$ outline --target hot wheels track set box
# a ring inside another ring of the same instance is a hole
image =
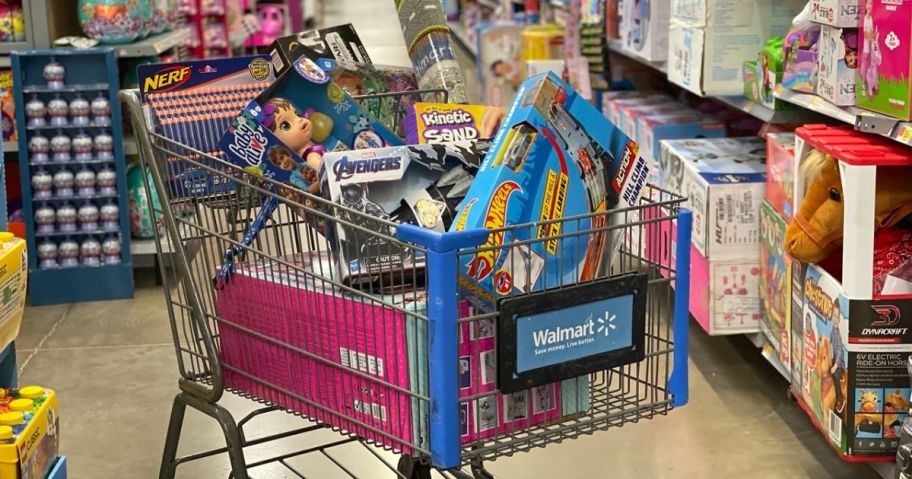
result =
[[[396,236],[388,224],[376,219],[413,224],[443,233],[452,222],[457,206],[468,191],[488,144],[477,142],[459,142],[446,144],[416,145],[331,153],[326,155],[322,176],[323,196],[347,208],[336,213],[339,218],[372,231],[385,232],[390,236]],[[406,280],[402,270],[424,268],[424,258],[411,249],[404,249],[375,235],[369,235],[347,225],[337,223],[326,231],[329,243],[339,257],[343,281],[360,284],[371,283],[383,276],[384,284]],[[350,209],[364,214],[351,213]]]
[[[649,173],[647,162],[638,155],[638,145],[609,122],[590,104],[550,71],[523,82],[465,199],[451,230],[479,228],[496,229],[504,226],[547,221],[539,227],[495,232],[489,235],[483,248],[510,244],[516,241],[570,235],[506,250],[502,248],[479,252],[459,264],[459,283],[463,293],[484,310],[492,310],[499,297],[583,281],[596,277],[603,256],[616,250],[621,241],[620,234],[595,233],[577,236],[572,233],[605,226],[607,217],[602,215],[571,222],[548,221],[578,215],[611,210],[637,204]],[[517,274],[523,274],[524,280],[514,280]],[[518,261],[508,261],[513,256],[524,258]],[[523,267],[529,269],[523,273],[515,270]]]
[[[323,154],[329,151],[382,147],[401,144],[401,140],[392,132],[375,120],[337,85],[331,81],[327,73],[306,56],[301,56],[269,87],[241,111],[219,143],[228,160],[253,174],[292,184],[303,191],[319,192],[316,182],[321,167]]]

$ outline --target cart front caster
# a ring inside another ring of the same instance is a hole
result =
[[[493,475],[484,468],[483,464],[479,463],[473,463],[471,466],[472,473],[475,479],[496,479]]]
[[[397,472],[406,479],[431,479],[431,468],[429,464],[413,457],[406,455],[402,455],[399,460],[397,467]]]

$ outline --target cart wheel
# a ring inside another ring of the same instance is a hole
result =
[[[398,463],[397,472],[402,475],[406,479],[431,479],[431,468],[429,464],[423,463],[420,460],[408,455],[402,455]]]
[[[475,479],[496,479],[492,474],[485,469],[483,465],[479,463],[480,464],[472,464],[471,468],[473,475]]]

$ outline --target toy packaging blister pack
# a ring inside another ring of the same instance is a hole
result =
[[[323,59],[319,62],[321,67],[327,70],[332,81],[353,97],[396,92],[405,92],[418,90],[418,80],[412,68]],[[405,137],[405,120],[414,103],[421,100],[421,96],[418,92],[396,96],[365,98],[359,100],[359,104],[384,125],[393,131],[401,138]]]
[[[195,149],[217,157],[222,156],[218,143],[240,110],[270,85],[274,77],[266,55],[161,64],[139,65],[137,72],[144,109],[156,132]],[[211,175],[203,168],[184,162],[173,163],[169,168],[172,194],[178,197],[193,196],[228,191],[234,187],[234,182],[220,181],[220,175]],[[206,157],[201,157],[195,161],[207,163]],[[211,167],[222,168],[217,163]]]
[[[649,174],[648,164],[638,154],[638,146],[609,122],[594,108],[551,72],[523,82],[464,201],[452,230],[479,228],[497,229],[504,226],[551,220],[588,213],[595,213],[637,204]],[[583,281],[596,277],[603,255],[612,253],[620,243],[620,235],[594,234],[572,236],[575,232],[604,226],[605,215],[571,222],[552,222],[547,226],[489,235],[485,246],[509,245],[515,240],[532,240],[566,234],[564,239],[532,243],[528,248],[516,247],[508,253],[503,249],[481,252],[458,266],[461,290],[484,311],[492,310],[499,297]],[[526,264],[544,267],[530,267],[523,282],[512,280],[521,271],[511,271],[506,257],[516,255],[532,258]]]
[[[304,55],[316,62],[322,58],[343,61],[362,63],[372,63],[362,42],[351,24],[345,24],[326,28],[301,32],[276,39],[268,50],[276,75],[284,73],[300,56]]]
[[[904,120],[912,119],[912,55],[912,0],[860,0],[861,43],[856,95],[857,106]]]
[[[790,344],[791,322],[791,269],[793,261],[785,252],[784,245],[786,222],[767,201],[762,201],[760,208],[760,238],[761,242],[760,255],[760,294],[763,304],[760,328],[771,345],[776,357],[783,367],[787,377],[791,375],[791,349]]]
[[[482,122],[490,108],[482,105],[460,105],[440,103],[419,103],[415,104],[406,121],[406,140],[408,144],[441,143],[457,141],[470,141],[482,138],[483,128]]]
[[[226,159],[253,174],[290,184],[303,191],[319,192],[318,178],[323,156],[327,151],[382,147],[401,144],[401,140],[392,132],[375,120],[335,83],[331,82],[328,74],[307,56],[301,56],[267,89],[241,111],[219,143]]]
[[[818,73],[817,94],[838,106],[850,106],[856,104],[856,72],[858,64],[858,58],[859,36],[856,28],[841,28],[822,25],[818,45]]]
[[[324,196],[336,203],[376,218],[417,225],[443,233],[453,220],[457,206],[469,189],[474,175],[485,153],[486,144],[473,142],[456,143],[416,145],[329,153],[325,156],[321,182],[324,189]],[[336,223],[327,232],[329,243],[339,255],[343,281],[351,283],[372,283],[382,275],[387,283],[403,281],[402,269],[423,268],[425,259],[409,249],[403,249],[376,236],[364,234],[353,228]],[[373,231],[389,229],[384,223],[340,210],[342,219]]]

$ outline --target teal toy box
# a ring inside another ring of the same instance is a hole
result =
[[[464,295],[484,310],[492,310],[500,298],[589,280],[598,276],[605,257],[617,251],[622,239],[620,228],[609,234],[605,227],[612,223],[623,221],[623,215],[596,214],[637,204],[649,173],[648,163],[639,155],[639,146],[552,72],[528,78],[523,82],[459,210],[450,230],[485,228],[493,231],[475,254],[460,255],[459,284]],[[525,225],[530,227],[503,230],[504,226]],[[580,215],[590,215],[567,221],[553,221]]]

